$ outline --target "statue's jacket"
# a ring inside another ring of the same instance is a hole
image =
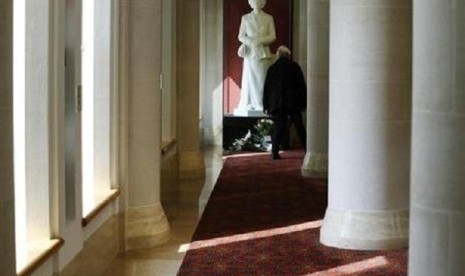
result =
[[[251,12],[242,16],[238,38],[246,48],[244,54],[244,58],[260,59],[272,57],[269,46],[276,38],[274,20],[272,16],[262,11],[258,13]]]

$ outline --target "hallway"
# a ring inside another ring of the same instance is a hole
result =
[[[225,53],[237,54],[237,30],[232,31],[235,45],[226,43],[227,3],[240,0],[72,0],[56,1],[0,0],[0,254],[0,275],[68,276],[83,275],[175,275],[193,249],[183,253],[197,228],[211,191],[216,196],[216,179],[221,169],[229,166],[218,149],[203,152],[202,145],[221,145],[224,132],[225,103],[233,99],[224,95],[226,84],[240,88],[240,79],[225,75],[223,70],[230,60]],[[275,11],[276,25],[285,25],[278,17],[291,15],[290,27],[280,32],[291,36],[293,59],[303,68],[307,83],[306,152],[293,167],[294,176],[328,179],[327,205],[315,245],[348,250],[380,250],[408,248],[408,276],[465,275],[465,240],[465,78],[465,1],[449,0],[338,0],[289,0],[291,12]],[[347,261],[295,275],[306,275],[353,262]],[[220,219],[228,222],[253,222],[223,215]],[[236,211],[246,205],[236,209],[221,205],[215,210]],[[248,175],[246,186],[254,184],[253,176]],[[293,181],[273,179],[274,185]],[[328,254],[321,258],[322,262],[335,258]],[[297,261],[297,268],[313,259]],[[249,209],[246,213],[263,214]]]

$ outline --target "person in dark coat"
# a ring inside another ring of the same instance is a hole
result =
[[[288,118],[295,127],[301,144],[304,149],[306,148],[306,131],[303,124],[302,113],[306,108],[307,102],[306,98],[307,91],[304,76],[301,67],[291,59],[291,51],[285,46],[279,46],[277,50],[277,60],[269,68],[266,75],[264,87],[263,102],[264,113],[270,115],[274,123],[274,131],[272,135],[272,155],[273,159],[280,159],[279,150],[286,133]]]

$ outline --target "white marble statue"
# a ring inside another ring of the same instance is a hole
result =
[[[237,54],[244,59],[243,64],[241,91],[240,101],[238,107],[234,110],[234,115],[239,116],[247,116],[253,113],[263,114],[263,104],[262,102],[264,82],[267,70],[272,62],[272,56],[268,45],[276,39],[275,27],[273,17],[262,10],[266,4],[266,0],[249,0],[248,2],[253,11],[242,16],[238,38],[241,43]]]

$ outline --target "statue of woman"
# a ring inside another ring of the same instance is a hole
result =
[[[263,112],[263,102],[262,104],[264,82],[267,70],[271,63],[271,53],[268,45],[272,43],[276,38],[274,21],[273,17],[262,10],[266,4],[266,0],[249,0],[248,2],[253,11],[242,16],[238,38],[242,44],[238,51],[238,55],[244,58],[243,66],[240,103],[234,113],[235,115],[239,115],[247,116],[249,110]]]

